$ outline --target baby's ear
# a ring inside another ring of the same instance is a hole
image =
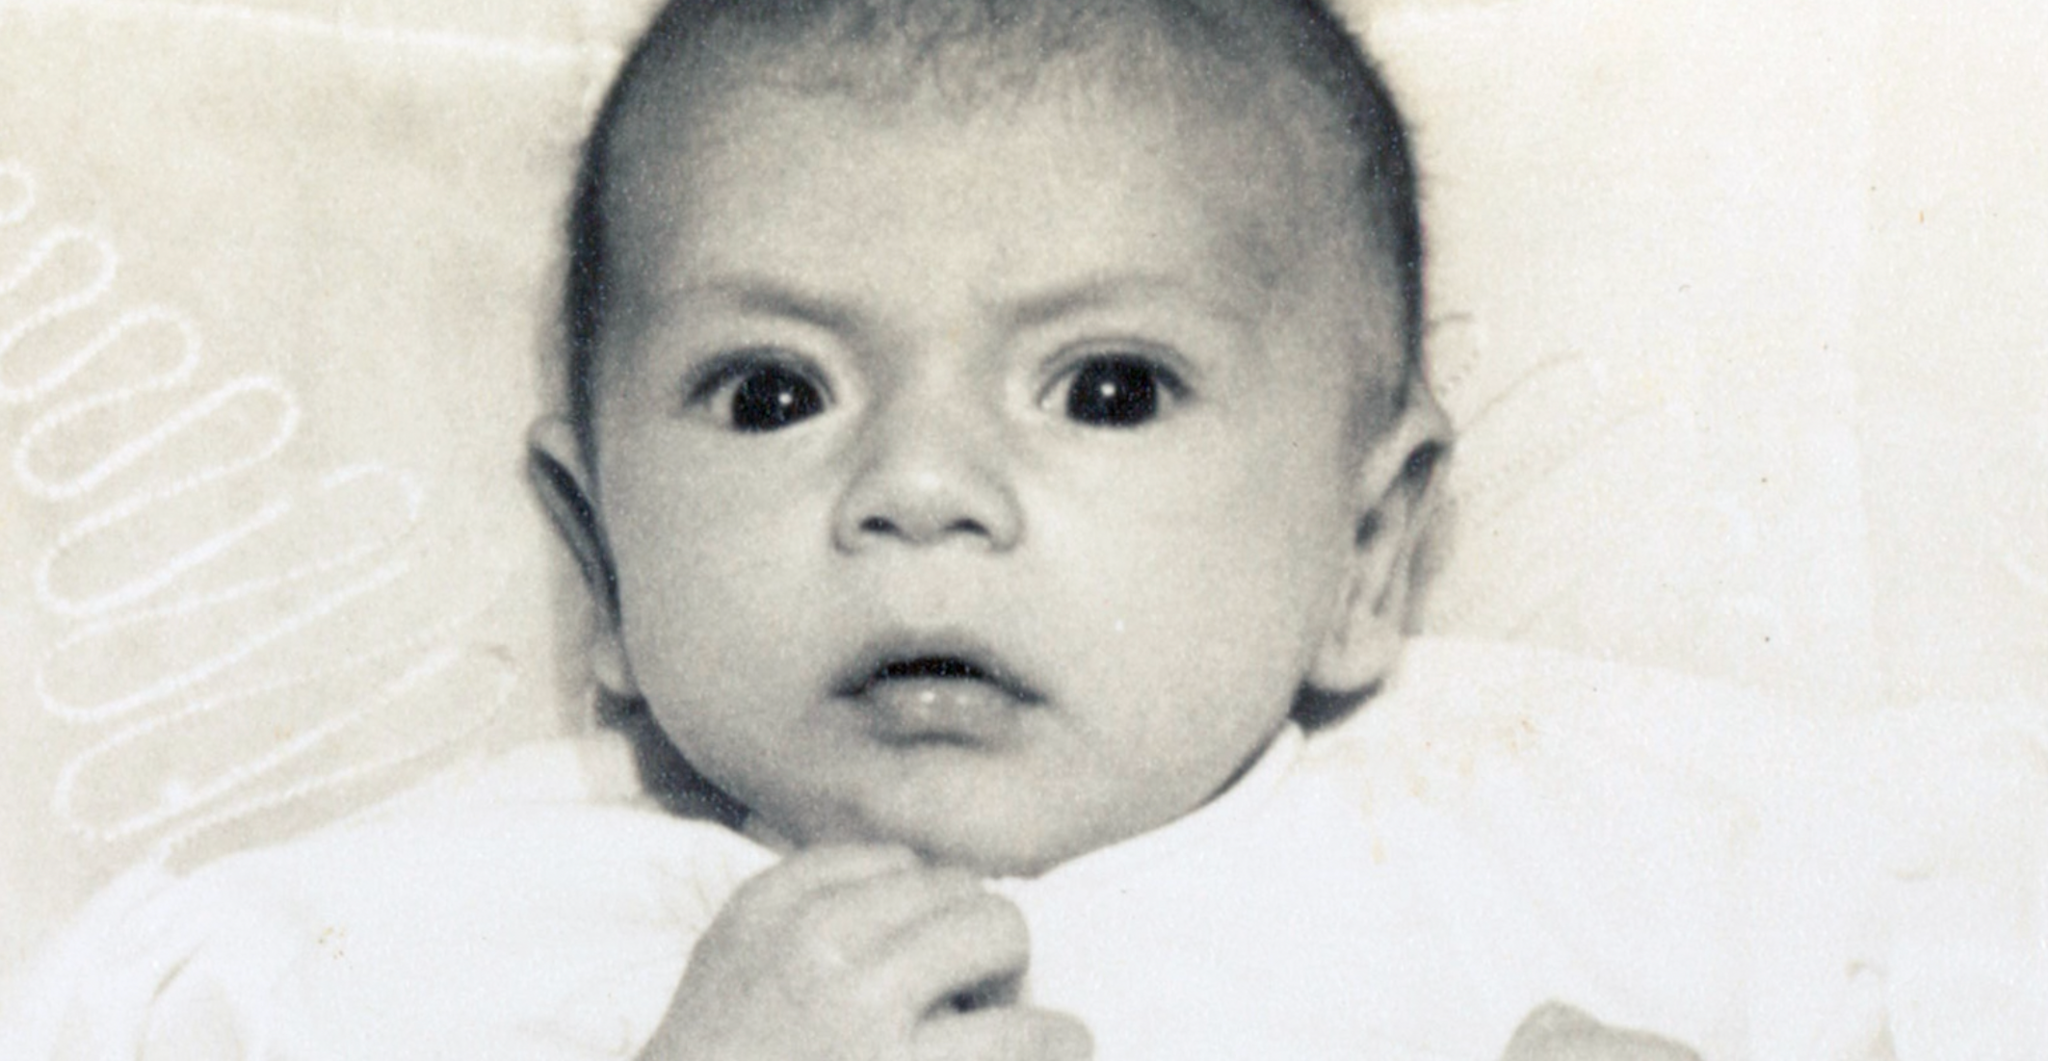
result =
[[[1361,465],[1354,547],[1334,622],[1307,678],[1311,687],[1328,693],[1349,694],[1372,689],[1392,671],[1405,636],[1419,576],[1418,552],[1433,509],[1432,500],[1451,438],[1449,421],[1426,387],[1417,387],[1394,423],[1380,434]]]
[[[621,642],[619,607],[615,574],[601,523],[597,514],[592,476],[573,426],[566,419],[551,416],[539,420],[529,432],[528,471],[531,483],[556,532],[571,552],[598,614],[598,625],[590,651],[593,676],[609,691],[626,699],[637,695]]]

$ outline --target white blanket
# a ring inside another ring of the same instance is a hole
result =
[[[1708,1058],[1841,1061],[2048,1057],[2048,738],[2036,712],[1930,707],[1881,715],[1810,717],[1704,682],[1533,651],[1425,640],[1394,689],[1334,731],[1283,741],[1226,796],[1178,823],[1029,880],[994,883],[1023,907],[1034,936],[1028,996],[1084,1018],[1105,1058],[1494,1058],[1521,1016],[1550,999],[1687,1042]],[[27,982],[0,1043],[7,1058],[628,1058],[654,1030],[696,938],[734,886],[774,856],[719,827],[667,818],[636,797],[616,743],[544,744],[440,781],[358,820],[275,848],[234,856],[186,876],[139,869],[102,896]]]

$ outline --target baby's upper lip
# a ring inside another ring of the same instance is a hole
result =
[[[877,638],[862,647],[836,675],[832,686],[837,696],[860,697],[880,683],[893,680],[966,680],[987,682],[1023,704],[1041,704],[1046,697],[990,647],[976,637],[958,632],[922,632],[907,631]]]

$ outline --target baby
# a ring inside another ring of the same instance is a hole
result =
[[[789,857],[742,888],[699,943],[650,1057],[1063,1057],[1084,1054],[1089,1033],[1072,1018],[1013,1002],[1030,954],[1023,917],[979,878],[1031,877],[1182,819],[1253,770],[1310,704],[1352,701],[1384,679],[1400,643],[1422,514],[1448,429],[1419,371],[1423,307],[1415,179],[1394,103],[1341,24],[1314,2],[684,2],[669,5],[626,64],[588,146],[573,220],[571,414],[534,432],[542,492],[605,611],[594,668],[612,695],[638,700],[703,781],[742,812],[745,832]]]
[[[1424,313],[1414,173],[1395,106],[1349,34],[1313,0],[677,0],[635,48],[590,138],[572,214],[569,413],[533,429],[535,480],[602,613],[591,666],[613,701],[638,705],[720,825],[652,810],[616,742],[538,747],[330,830],[174,878],[151,867],[115,885],[41,974],[48,996],[0,1047],[6,1057],[769,1059],[1337,1058],[1663,1061],[1696,1056],[1853,1060],[2038,1054],[1953,1045],[2023,1005],[2039,955],[2005,926],[2027,922],[2038,838],[2040,759],[1920,776],[1882,764],[1929,759],[1938,741],[1815,736],[1734,700],[1600,670],[1568,672],[1569,703],[1539,715],[1503,675],[1533,672],[1523,657],[1417,645],[1394,676],[1447,425],[1420,371]],[[1991,806],[2023,808],[1992,844],[1949,850],[1951,821],[1992,821]]]

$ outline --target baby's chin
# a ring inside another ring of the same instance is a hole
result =
[[[1067,862],[1114,843],[1114,839],[1058,843],[1020,841],[1010,838],[973,837],[919,842],[905,842],[927,863],[935,866],[958,867],[988,878],[1035,878]]]
[[[1047,820],[1041,815],[956,815],[940,820],[878,820],[868,816],[802,823],[785,829],[760,816],[748,816],[745,827],[747,834],[777,850],[789,851],[812,846],[835,845],[895,846],[911,849],[928,865],[960,868],[987,878],[1033,878],[1060,865],[1162,825],[1164,821]]]

